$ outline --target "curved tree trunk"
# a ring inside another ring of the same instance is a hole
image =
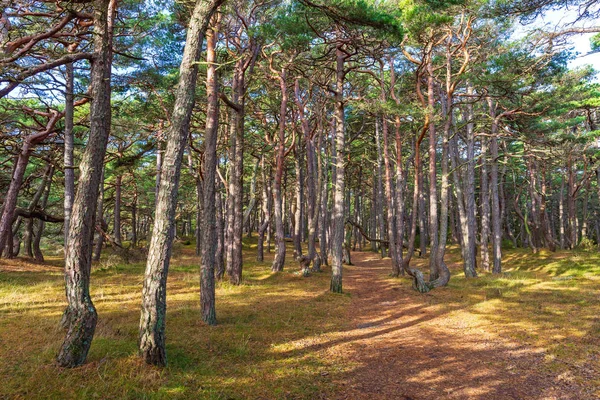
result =
[[[57,358],[58,364],[64,367],[76,367],[84,362],[91,344],[97,321],[97,314],[89,293],[89,283],[95,218],[103,163],[110,130],[111,115],[110,98],[110,88],[112,52],[112,29],[116,8],[116,1],[96,0],[94,4],[94,49],[96,56],[92,63],[91,81],[90,132],[88,142],[80,166],[80,174],[73,206],[72,217],[66,251],[65,272],[67,307],[63,316],[63,324],[67,332]]]

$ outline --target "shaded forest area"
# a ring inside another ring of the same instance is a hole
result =
[[[235,1],[231,0],[145,1],[128,0],[26,1],[0,2],[0,203],[0,312],[7,315],[0,328],[0,355],[11,360],[1,371],[10,378],[7,397],[73,397],[94,395],[116,397],[297,398],[594,398],[598,393],[598,323],[596,310],[600,243],[600,89],[593,66],[573,67],[573,40],[590,40],[591,54],[600,49],[599,7],[595,1],[347,0]],[[477,358],[484,368],[465,384],[459,373]],[[68,383],[88,375],[94,367],[101,378],[76,387]],[[364,378],[377,367],[383,383],[376,388]],[[505,370],[521,374],[519,379],[486,379]],[[539,25],[558,12],[565,17],[559,23]],[[374,349],[369,359],[354,349],[354,345]],[[415,377],[399,371],[414,361]],[[439,367],[457,358],[457,370]],[[465,344],[452,332],[465,328]],[[262,383],[243,385],[248,376]],[[440,366],[422,361],[439,357]],[[30,372],[41,364],[44,376]]]

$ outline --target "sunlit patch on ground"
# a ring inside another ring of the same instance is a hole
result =
[[[57,325],[65,305],[62,272],[59,258],[50,265],[33,264],[23,259],[0,261],[0,355],[1,397],[18,398],[321,398],[344,398],[485,399],[518,398],[550,399],[599,398],[600,312],[599,294],[600,254],[567,252],[531,254],[523,250],[506,251],[503,275],[480,274],[479,279],[463,279],[458,249],[451,248],[447,258],[453,274],[450,286],[422,295],[413,291],[408,278],[389,278],[389,259],[381,260],[376,253],[354,253],[355,266],[344,268],[344,295],[329,294],[329,270],[306,278],[297,275],[298,265],[289,256],[284,273],[270,273],[271,254],[262,263],[256,262],[252,241],[245,244],[244,283],[238,287],[222,281],[216,289],[218,326],[208,328],[199,319],[199,262],[192,245],[179,247],[169,275],[167,329],[168,368],[162,370],[146,366],[136,356],[143,264],[100,264],[93,269],[91,291],[100,317],[87,364],[74,370],[60,370],[53,361],[64,334]],[[427,259],[414,258],[414,265],[427,271]]]

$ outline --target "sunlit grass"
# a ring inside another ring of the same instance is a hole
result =
[[[137,358],[137,334],[144,263],[110,265],[106,263],[93,267],[91,291],[100,317],[87,364],[74,370],[62,370],[53,363],[64,333],[57,325],[65,305],[62,270],[59,258],[43,265],[17,260],[0,260],[0,377],[0,398],[202,398],[213,399],[244,398],[332,398],[348,374],[360,366],[350,359],[340,360],[332,349],[337,341],[360,341],[364,334],[348,317],[351,313],[352,291],[342,295],[329,294],[329,271],[303,278],[298,273],[298,265],[288,256],[285,273],[270,273],[271,254],[263,263],[256,262],[253,241],[245,240],[244,283],[238,287],[221,281],[216,288],[218,326],[206,327],[199,318],[199,264],[192,245],[179,247],[169,273],[167,331],[168,368],[158,369],[146,366]],[[390,302],[381,305],[380,317],[368,322],[376,325],[392,318],[416,325],[427,322],[427,335],[448,330],[476,335],[480,332],[488,340],[525,346],[521,351],[543,353],[543,363],[534,367],[560,377],[599,387],[600,316],[600,255],[593,252],[542,252],[536,255],[522,249],[505,251],[502,275],[481,273],[478,279],[464,279],[459,249],[450,248],[446,259],[453,272],[449,286],[422,295],[407,289],[412,303]],[[386,277],[388,267],[379,269],[383,283],[409,288],[409,280]],[[434,383],[442,378],[430,370],[415,371],[414,378]],[[413,264],[426,271],[427,259],[416,258]],[[359,272],[361,267],[347,267],[350,271]],[[380,260],[376,253],[372,261]]]
[[[3,383],[0,387],[0,397],[52,398],[314,398],[331,393],[335,376],[334,361],[316,352],[279,353],[278,349],[289,342],[343,328],[345,323],[343,311],[348,303],[349,297],[328,294],[328,273],[314,274],[307,280],[296,273],[298,266],[289,258],[285,272],[274,275],[270,273],[270,255],[264,263],[249,261],[244,263],[244,283],[237,287],[225,281],[218,284],[216,289],[218,325],[213,327],[204,326],[199,317],[199,285],[198,262],[191,245],[181,249],[170,270],[168,288],[167,340],[168,367],[162,370],[142,365],[137,356],[137,338],[143,269],[143,263],[93,269],[91,291],[100,318],[86,365],[73,370],[62,370],[53,363],[63,335],[58,323],[65,305],[62,268],[30,265],[28,272],[9,271],[10,260],[1,261],[0,286],[0,373]],[[246,260],[254,259],[254,251],[247,250]]]

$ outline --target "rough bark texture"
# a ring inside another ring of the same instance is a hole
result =
[[[492,235],[493,263],[492,272],[497,274],[501,273],[501,249],[502,231],[500,213],[500,206],[498,186],[499,186],[498,171],[498,160],[499,156],[498,145],[498,122],[496,118],[496,106],[493,101],[489,98],[490,116],[492,119],[490,146],[490,157],[491,170],[490,179],[492,211]]]
[[[438,268],[436,264],[437,259],[436,255],[438,250],[439,238],[438,233],[439,231],[438,216],[436,157],[436,152],[437,136],[435,123],[429,123],[429,216],[430,262],[430,281],[435,281],[438,277]],[[434,118],[435,97],[434,96],[434,74],[432,61],[428,60],[427,64],[428,78],[428,106],[430,115],[429,119],[433,122]]]
[[[66,76],[65,97],[66,101],[65,108],[64,147],[64,177],[65,183],[64,196],[64,213],[65,217],[64,228],[64,235],[65,249],[67,242],[75,191],[74,160],[73,162],[74,144],[73,126],[74,100],[73,92],[74,90],[74,72],[72,62],[66,65]]]
[[[335,146],[336,154],[334,160],[335,169],[332,229],[331,249],[332,263],[331,261],[332,274],[330,290],[335,293],[342,293],[342,271],[343,255],[344,233],[345,220],[344,216],[345,210],[344,198],[345,184],[345,166],[344,162],[345,148],[345,130],[344,99],[343,95],[345,74],[344,67],[346,53],[342,51],[342,44],[338,43],[336,47],[336,86],[334,115],[336,123],[335,130]]]
[[[204,161],[203,213],[201,234],[203,239],[200,276],[201,296],[201,311],[203,321],[210,325],[215,325],[217,322],[215,304],[215,255],[217,242],[216,237],[216,227],[215,186],[217,162],[217,140],[219,117],[219,106],[215,48],[218,33],[217,27],[207,30],[207,76],[206,81],[207,99],[206,124],[204,142],[205,146]]]
[[[467,158],[466,173],[466,179],[464,184],[465,207],[467,224],[464,228],[468,229],[465,236],[468,241],[465,245],[466,249],[465,253],[466,257],[464,261],[464,272],[466,277],[473,277],[477,276],[476,269],[476,235],[477,229],[475,195],[475,139],[473,117],[473,104],[466,104],[466,118],[467,122],[466,131],[466,154]],[[467,89],[467,95],[473,95],[473,89],[470,84]]]
[[[171,126],[167,134],[167,142],[163,169],[156,203],[154,227],[149,249],[142,295],[142,307],[139,332],[139,348],[141,357],[148,363],[159,366],[166,366],[165,335],[166,297],[166,283],[175,226],[175,215],[180,173],[183,155],[188,135],[191,115],[195,100],[195,91],[197,76],[197,65],[204,35],[211,17],[224,0],[216,0],[206,1],[198,0],[190,20],[183,57],[180,68],[180,74],[171,121]]]
[[[490,271],[489,241],[490,231],[490,202],[489,187],[487,154],[488,152],[488,140],[485,136],[481,138],[481,152],[482,156],[481,161],[481,192],[480,196],[481,212],[480,248],[481,268],[485,271]]]
[[[112,49],[111,30],[116,1],[96,0],[94,4],[94,49],[96,56],[92,63],[90,91],[92,99],[90,109],[90,135],[81,161],[78,185],[74,201],[65,261],[65,272],[67,307],[63,316],[63,324],[67,332],[57,358],[58,364],[64,367],[76,367],[84,362],[91,344],[97,321],[97,314],[89,293],[89,285],[95,217],[103,164],[110,128],[111,115],[110,100],[111,53]]]
[[[385,185],[384,183],[388,225],[387,226],[389,245],[389,255],[391,259],[392,270],[391,275],[394,277],[398,277],[400,273],[400,264],[398,256],[396,232],[394,221],[394,210],[395,206],[394,204],[393,185],[390,161],[389,148],[389,139],[388,124],[384,115],[382,119],[383,143],[383,153],[385,176]],[[378,151],[382,151],[380,145],[378,124],[376,124],[376,136],[378,140]]]

